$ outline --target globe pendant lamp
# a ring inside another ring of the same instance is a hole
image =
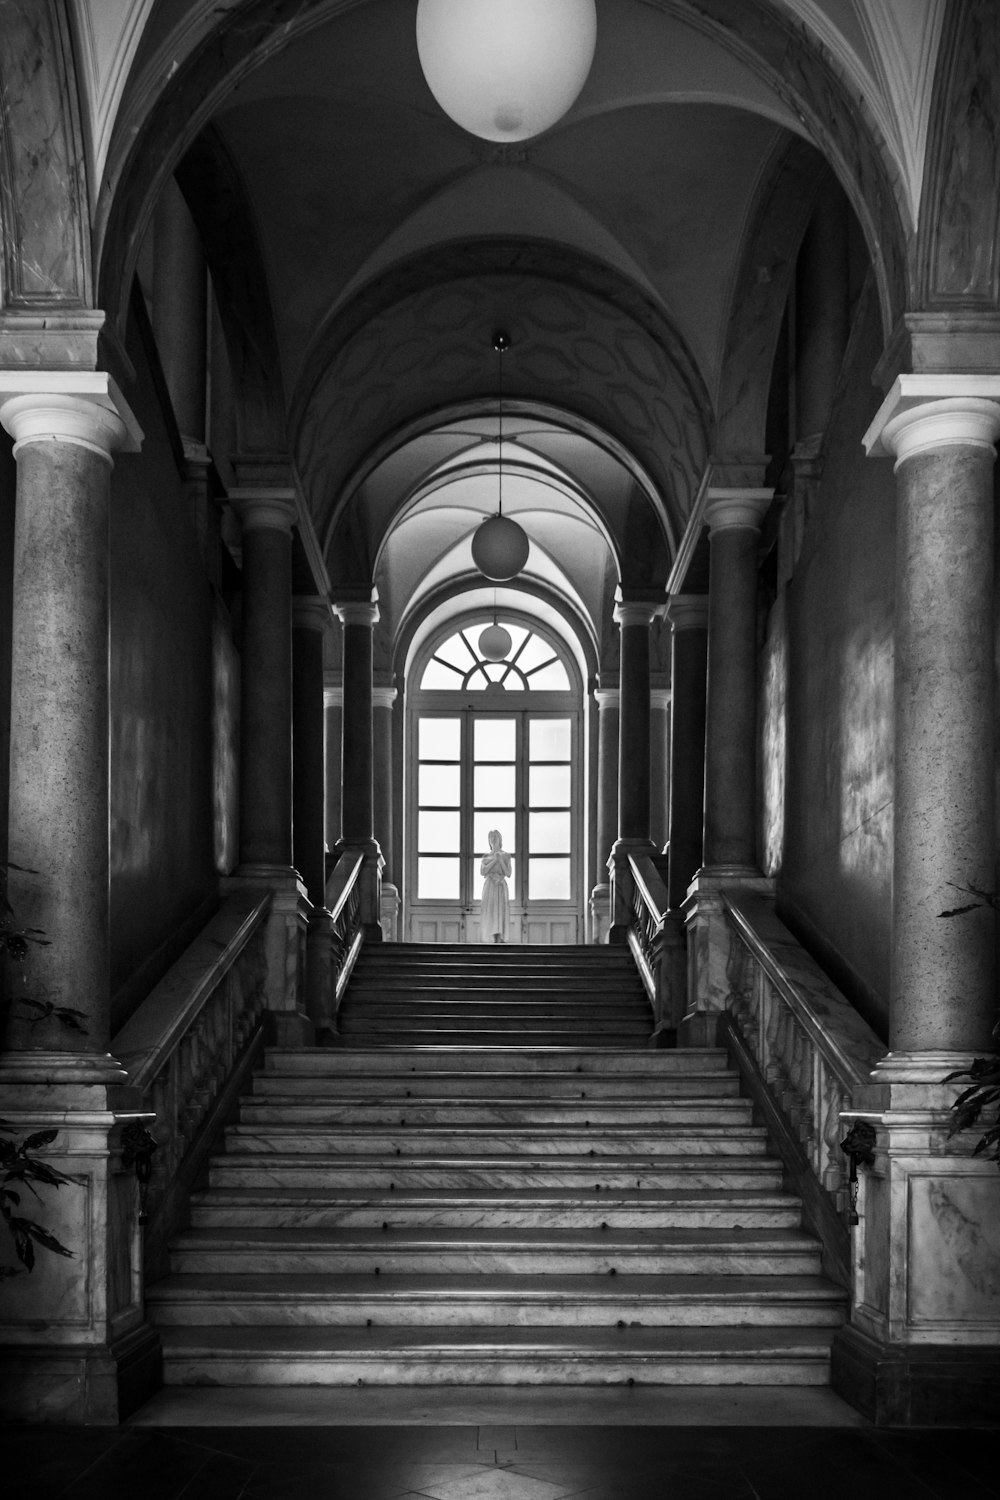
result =
[[[530,546],[528,537],[519,524],[502,515],[502,356],[510,346],[506,333],[496,332],[492,344],[499,357],[498,484],[498,511],[495,515],[484,520],[476,530],[471,544],[473,562],[480,573],[493,582],[508,582],[524,568],[528,558]]]
[[[504,143],[528,140],[552,126],[570,109],[585,83],[593,59],[596,37],[596,0],[418,0],[416,27],[418,55],[427,84],[444,113],[467,131],[489,141]]]
[[[499,625],[497,618],[496,592],[494,589],[494,608],[492,624],[484,628],[478,639],[479,649],[484,659],[495,662],[501,662],[507,657],[512,645],[512,637],[505,627]]]

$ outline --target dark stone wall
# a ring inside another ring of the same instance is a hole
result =
[[[831,419],[825,467],[793,574],[770,612],[759,668],[761,688],[760,743],[763,789],[760,852],[767,873],[775,876],[779,913],[883,1038],[888,1027],[892,855],[893,735],[894,484],[891,460],[867,459],[860,440],[880,404],[881,393],[870,384],[871,371],[881,352],[881,332],[874,298],[869,299]]]
[[[12,686],[11,671],[14,531],[16,484],[16,462],[13,456],[11,442],[5,433],[0,435],[0,861],[5,861],[7,856],[10,751],[11,699]]]
[[[164,410],[146,334],[132,319],[128,350],[139,376],[126,393],[145,435],[141,456],[118,455],[112,481],[110,598],[110,825],[111,855],[110,900],[112,1031],[116,1031],[192,938],[216,904],[216,809],[219,792],[213,744],[220,718],[212,659],[218,659],[218,602],[200,555],[176,458],[176,439]]]

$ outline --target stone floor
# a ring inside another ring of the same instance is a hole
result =
[[[276,1406],[269,1392],[165,1392],[121,1429],[0,1428],[0,1474],[5,1494],[39,1500],[799,1500],[982,1500],[1000,1495],[996,1432],[875,1430],[826,1391],[714,1390],[556,1391],[535,1389],[467,1392],[285,1391]]]

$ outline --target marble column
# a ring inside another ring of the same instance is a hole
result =
[[[668,897],[671,910],[678,910],[701,863],[703,836],[708,608],[708,595],[696,594],[673,595],[666,608],[671,627],[672,700],[671,707]]]
[[[598,785],[596,836],[598,873],[607,869],[617,832],[618,782],[619,688],[603,687],[593,691],[598,713],[597,781]],[[593,888],[590,900],[592,941],[599,943],[607,943],[611,917],[611,887],[608,881],[599,881]]]
[[[714,1045],[717,1019],[728,1003],[728,936],[720,892],[731,887],[770,889],[756,865],[756,697],[757,552],[759,529],[772,495],[771,489],[740,487],[710,487],[705,511],[710,547],[702,863],[683,902],[688,956],[687,1010],[678,1036],[686,1045]]]
[[[664,942],[666,1015],[670,1028],[678,1028],[687,1010],[688,974],[686,933],[682,905],[702,859],[708,605],[708,595],[684,594],[671,597],[666,612],[671,625],[671,677],[667,895],[668,911]]]
[[[381,875],[384,861],[374,831],[373,704],[373,629],[379,618],[376,590],[372,590],[369,599],[343,600],[333,605],[343,627],[342,796],[342,837],[339,849],[360,851],[365,858],[360,878],[361,915],[367,941],[381,941]]]
[[[612,877],[610,942],[626,942],[630,923],[633,886],[628,857],[655,852],[650,837],[650,656],[649,627],[662,605],[647,599],[617,598],[614,617],[620,628],[620,673],[618,787],[618,834],[609,862]]]
[[[296,515],[295,491],[278,487],[246,488],[232,490],[229,497],[242,525],[242,581],[243,615],[241,677],[240,814],[240,860],[235,880],[273,891],[268,933],[268,1000],[279,1045],[298,1045],[311,1041],[313,1033],[304,1008],[303,980],[309,903],[305,888],[293,865],[292,787],[292,530]]]
[[[399,892],[393,880],[392,858],[393,836],[393,710],[398,693],[394,686],[381,684],[373,687],[373,819],[374,835],[382,853],[384,862],[381,885],[380,913],[383,936],[386,941],[396,941],[398,936]]]
[[[342,735],[343,689],[340,671],[325,671],[324,702],[326,717],[326,840],[328,853],[334,850],[342,838]]]
[[[141,1110],[119,1063],[110,1055],[109,906],[108,610],[110,481],[115,450],[138,451],[143,434],[111,378],[100,371],[0,371],[0,423],[13,438],[17,469],[13,608],[9,823],[9,897],[19,927],[43,929],[47,946],[31,946],[22,976],[11,975],[11,1006],[0,1064],[3,1115],[20,1137],[50,1127],[59,1134],[41,1154],[74,1182],[21,1205],[73,1252],[69,1260],[39,1248],[34,1273],[0,1280],[0,1404],[8,1418],[115,1423],[156,1386],[159,1342],[143,1319],[142,1260],[135,1183],[122,1166],[122,1130],[130,1123],[153,1118]],[[41,1020],[28,1002],[54,1008]]]
[[[293,601],[292,623],[293,701],[293,845],[295,866],[305,886],[311,906],[306,944],[305,1007],[320,1042],[332,1038],[334,1010],[331,977],[333,924],[326,902],[326,715],[324,697],[324,638],[331,617],[328,600],[315,596],[296,596]]]
[[[901,375],[864,439],[869,455],[894,455],[897,493],[895,662],[895,763],[890,1050],[872,1074],[872,1086],[858,1090],[844,1121],[862,1118],[876,1131],[875,1166],[863,1173],[854,1254],[851,1323],[838,1337],[832,1370],[837,1387],[882,1421],[985,1419],[1000,1385],[1000,1198],[995,1165],[971,1154],[979,1130],[948,1137],[949,1107],[960,1087],[941,1080],[994,1046],[990,1030],[996,1018],[996,919],[986,908],[943,920],[940,911],[963,903],[955,885],[995,890],[994,517],[994,445],[1000,430],[1000,376]]]
[[[650,835],[655,847],[662,850],[668,839],[671,717],[672,690],[668,687],[651,687],[650,694],[651,728],[650,745]]]

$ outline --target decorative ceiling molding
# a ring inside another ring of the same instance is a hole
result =
[[[117,114],[130,70],[155,0],[96,0],[71,0],[71,9],[77,41],[77,53],[83,78],[84,110],[89,148],[89,168],[92,182],[100,183]]]

